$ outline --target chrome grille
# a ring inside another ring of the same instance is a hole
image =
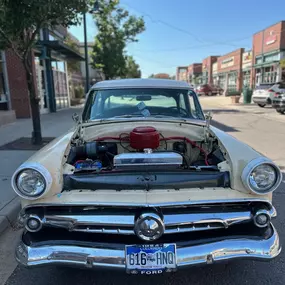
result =
[[[52,207],[30,207],[22,212],[27,219],[31,215],[37,215],[41,220],[43,227],[48,227],[63,228],[69,231],[74,232],[109,234],[130,235],[135,235],[134,228],[136,219],[141,212],[157,212],[163,219],[165,229],[164,234],[170,234],[181,233],[219,229],[224,229],[236,224],[251,222],[253,218],[253,209],[263,207],[259,204],[255,205],[247,203],[243,204],[202,205],[175,207],[158,207],[154,208],[144,207],[137,208],[113,207],[74,207],[70,206]],[[271,209],[267,204],[269,216],[274,217],[276,211],[271,205]]]

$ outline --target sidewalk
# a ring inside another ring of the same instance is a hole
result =
[[[270,106],[262,108],[253,103],[249,104],[242,104],[242,97],[239,104],[231,104],[231,97],[219,96],[214,96],[210,97],[205,96],[199,98],[204,111],[208,111],[210,110],[214,113],[218,112],[219,113],[226,112],[230,110],[241,113],[250,113],[254,115],[261,116],[267,119],[280,122],[285,122],[285,117],[276,112],[276,110]]]
[[[16,218],[20,209],[20,205],[19,200],[10,185],[10,181],[13,174],[17,167],[31,156],[36,151],[8,150],[0,150],[1,165],[0,172],[0,235]],[[56,113],[41,115],[42,137],[57,137],[68,131],[75,124],[72,119],[72,113],[81,113],[81,108],[77,107],[75,107],[68,109],[59,111]],[[32,127],[32,123],[31,119],[21,119],[11,124],[0,127],[0,146],[22,137],[31,137]]]

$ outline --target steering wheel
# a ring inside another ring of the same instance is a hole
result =
[[[190,116],[188,111],[186,109],[179,107],[181,108],[175,107],[177,106],[171,106],[173,107],[168,107],[168,109],[177,109],[178,112],[180,113],[180,112],[185,114],[183,115]]]

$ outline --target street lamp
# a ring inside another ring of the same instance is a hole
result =
[[[90,86],[89,85],[89,63],[88,50],[87,33],[87,26],[86,17],[87,11],[83,16],[84,34],[84,39],[85,57],[85,62],[86,76],[85,89],[85,93],[87,94],[89,90]],[[89,13],[93,14],[97,12],[99,8],[99,5],[98,0],[95,0],[93,7],[89,12]]]

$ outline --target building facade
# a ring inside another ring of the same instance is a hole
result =
[[[213,63],[217,62],[217,59],[220,57],[218,56],[210,56],[206,58],[205,58],[202,63],[202,83],[205,84],[212,84],[213,82],[212,71],[212,67]]]
[[[53,30],[46,29],[40,30],[39,40],[34,49],[33,56],[33,70],[35,82],[35,88],[40,101],[40,113],[54,112],[59,109],[70,107],[70,101],[68,75],[66,61],[71,58],[73,60],[84,60],[80,53],[73,50],[64,43],[65,38],[67,34],[67,28],[59,27]],[[0,51],[0,122],[5,115],[2,111],[14,112],[17,118],[29,118],[31,114],[30,110],[29,95],[25,70],[22,63],[12,50]]]
[[[179,66],[178,68],[177,66],[176,73],[176,80],[183,81],[189,82],[188,81],[188,66]]]
[[[219,86],[225,90],[236,90],[241,91],[242,87],[242,58],[244,51],[243,47],[218,58],[217,63],[218,82],[217,83]]]
[[[281,21],[253,35],[253,59],[254,63],[253,74],[252,79],[254,86],[263,83],[273,83],[285,80],[285,69],[280,63],[285,57],[285,21]]]
[[[202,82],[202,63],[194,63],[188,66],[188,77],[189,83],[196,85],[201,84]]]

